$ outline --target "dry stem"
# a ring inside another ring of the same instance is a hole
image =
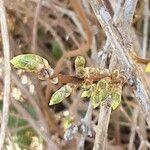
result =
[[[5,138],[7,126],[8,120],[9,114],[8,116],[9,109],[10,99],[9,101],[10,95],[10,77],[11,71],[10,64],[9,60],[10,62],[10,52],[9,41],[7,25],[5,9],[4,5],[4,1],[2,0],[0,0],[0,19],[1,27],[2,41],[3,45],[4,61],[4,89],[3,106],[3,111],[1,124],[0,137],[0,150],[4,147],[3,146]]]
[[[134,84],[135,87],[134,92],[140,105],[143,109],[144,114],[148,124],[150,127],[150,105],[148,101],[149,99],[148,95],[145,90],[143,84],[137,75],[138,70],[139,71],[137,67],[135,72],[133,69],[134,69],[133,62],[128,52],[129,52],[131,48],[131,44],[130,39],[129,41],[127,37],[125,44],[126,42],[127,44],[127,40],[130,45],[130,47],[127,47],[129,46],[123,44],[121,41],[123,41],[122,37],[120,36],[122,35],[121,32],[119,32],[118,28],[112,24],[112,19],[102,2],[100,2],[96,0],[91,0],[91,5],[95,13],[105,32],[107,36],[110,41],[111,45],[115,51],[115,53],[117,56],[123,67],[124,72],[127,77],[129,77],[130,80],[129,80],[132,85]],[[137,1],[132,1],[135,2]]]
[[[105,146],[105,142],[107,137],[107,132],[110,118],[111,110],[111,100],[109,97],[108,100],[107,98],[102,106],[101,105],[100,112],[98,122],[98,124],[96,128],[96,135],[94,145],[93,150],[104,150]]]

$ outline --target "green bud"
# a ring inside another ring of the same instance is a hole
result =
[[[68,85],[65,85],[62,87],[52,95],[49,105],[52,105],[57,104],[61,102],[66,98],[69,96],[70,96],[70,95],[72,91],[72,87]]]
[[[73,123],[73,118],[69,116],[67,117],[65,117],[63,121],[63,127],[65,130],[69,128]]]
[[[109,84],[111,81],[111,80],[108,76],[108,78],[103,79],[98,82],[97,84],[97,88],[103,89],[105,89],[103,90],[108,89],[109,85]]]
[[[113,87],[112,94],[111,92],[112,104],[111,106],[113,109],[114,110],[118,107],[121,102],[121,97],[122,89],[122,85],[118,85],[117,87]]]
[[[24,55],[19,55],[15,57],[10,61],[13,65],[15,68],[24,70],[30,72],[38,72],[42,69],[50,67],[49,66],[48,61],[45,59],[37,55],[33,54],[22,54]]]
[[[86,91],[90,89],[91,87],[91,81],[87,80],[85,80],[81,87],[82,87],[83,90]]]
[[[76,75],[80,78],[84,78],[85,74],[85,68],[83,67],[80,67],[76,68]]]
[[[78,67],[84,67],[86,62],[85,63],[85,58],[82,56],[77,56],[77,58],[75,60],[75,65],[76,69]]]
[[[92,90],[90,89],[86,91],[84,91],[82,92],[81,97],[82,98],[87,98],[85,97],[89,98],[91,96],[92,92]]]

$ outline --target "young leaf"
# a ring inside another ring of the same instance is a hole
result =
[[[148,63],[146,67],[145,72],[150,72],[150,63]]]
[[[82,67],[84,67],[86,62],[85,63],[85,58],[82,56],[77,56],[77,58],[75,60],[75,68]]]
[[[52,44],[52,55],[56,60],[60,58],[62,56],[62,52],[59,44],[57,41],[53,41]]]
[[[76,68],[76,74],[79,78],[83,78],[85,75],[85,68],[83,67],[80,67]]]
[[[89,98],[91,96],[92,92],[92,90],[90,88],[89,90],[83,91],[81,95],[81,98],[87,98],[85,97]]]
[[[92,93],[91,98],[91,100],[93,108],[94,108],[98,107],[101,103],[102,99],[103,95],[102,97],[102,92],[100,91],[96,90]]]
[[[114,87],[112,93],[111,92],[112,103],[111,107],[112,107],[114,111],[119,105],[121,101],[122,85],[117,86],[119,87]]]
[[[63,126],[65,130],[69,128],[72,124],[73,122],[73,118],[69,116],[65,118],[64,118],[63,122]]]
[[[61,102],[66,98],[69,96],[70,96],[70,95],[72,91],[72,87],[68,85],[65,85],[62,87],[52,95],[49,105],[52,105],[57,104]]]
[[[91,95],[92,104],[94,108],[98,107],[101,103],[103,101],[109,96],[109,85],[110,79],[108,78],[104,79],[103,79],[98,82],[95,88],[95,89]]]
[[[49,105],[52,105],[57,104],[61,102],[65,99],[65,92],[59,91],[60,90],[57,91],[52,95]]]
[[[13,65],[15,68],[24,70],[30,72],[37,72],[44,68],[48,68],[49,66],[48,61],[45,59],[37,55],[33,54],[22,54],[24,55],[19,55],[15,57],[10,61]]]

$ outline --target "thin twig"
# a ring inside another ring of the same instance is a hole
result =
[[[149,0],[144,0],[144,19],[143,34],[143,43],[142,47],[143,45],[142,50],[142,57],[145,58],[146,58],[147,50],[148,37],[148,33],[149,19],[149,12],[150,14],[149,7]]]
[[[22,115],[22,118],[26,120],[33,128],[47,143],[49,149],[52,149],[57,150],[58,148],[56,144],[51,141],[49,134],[45,129],[45,128],[39,125],[40,124],[36,122],[29,114],[21,104],[15,100],[13,100],[11,101],[16,110]]]
[[[32,44],[31,51],[35,52],[37,48],[37,29],[38,19],[40,11],[41,5],[42,0],[38,0],[35,13],[34,22],[33,27],[32,40]]]
[[[104,150],[105,146],[105,142],[107,137],[107,132],[110,118],[111,110],[111,100],[109,97],[108,100],[107,98],[102,106],[101,105],[100,112],[98,122],[98,124],[96,128],[96,135],[94,145],[93,150]]]
[[[78,145],[77,150],[84,150],[84,145],[87,135],[91,133],[88,132],[91,132],[91,126],[92,112],[93,108],[91,102],[89,102],[88,110],[87,111],[85,116],[81,121],[81,126],[83,127],[81,127],[83,131],[82,132],[82,136],[81,134],[80,140]]]
[[[146,128],[146,124],[145,120],[144,115],[141,109],[139,107],[139,112],[140,110],[139,115],[139,129],[141,134],[143,138],[142,141],[147,141],[147,137]],[[145,142],[144,142],[142,150],[147,150],[147,147]]]
[[[2,41],[3,45],[4,61],[4,89],[3,106],[3,111],[1,124],[0,139],[0,150],[2,149],[4,143],[6,132],[8,121],[8,116],[9,118],[8,111],[9,113],[9,108],[10,100],[9,102],[10,94],[10,77],[11,71],[10,64],[9,60],[10,62],[10,50],[9,41],[7,25],[6,17],[6,13],[4,5],[4,1],[2,0],[0,0],[0,19],[1,27]]]
[[[146,120],[149,126],[150,126],[150,103],[148,102],[149,98],[148,95],[145,90],[144,87],[143,83],[142,83],[140,78],[137,75],[138,71],[139,71],[137,67],[136,68],[134,66],[134,64],[132,60],[131,61],[131,57],[128,52],[130,51],[131,47],[130,48],[125,45],[121,42],[123,40],[121,36],[122,35],[117,28],[117,27],[112,24],[112,19],[105,7],[102,3],[96,0],[89,0],[91,1],[91,5],[95,13],[105,32],[107,36],[110,41],[111,45],[115,51],[116,54],[118,59],[123,67],[124,71],[124,73],[128,78],[132,86],[134,82],[134,86],[135,86],[134,92],[137,99],[143,109],[142,109],[145,115]],[[131,42],[127,39],[126,38],[126,42],[130,43],[131,46]],[[133,67],[134,68],[137,71],[133,71]]]
[[[130,139],[129,144],[129,145],[128,149],[131,150],[132,150],[134,146],[134,142],[136,131],[135,126],[137,125],[137,121],[139,113],[139,108],[137,107],[134,108],[133,117],[132,116],[133,120],[133,124],[134,123],[131,129]]]

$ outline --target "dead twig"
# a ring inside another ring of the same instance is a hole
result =
[[[79,141],[77,149],[80,150],[84,150],[84,145],[87,135],[91,135],[91,126],[92,116],[92,112],[93,108],[91,102],[89,102],[88,110],[87,111],[85,117],[81,120],[81,124],[82,134],[80,138],[80,141]]]
[[[4,147],[3,146],[5,138],[9,115],[8,116],[9,109],[10,99],[9,101],[10,95],[10,77],[11,73],[10,62],[10,50],[9,41],[7,25],[6,17],[6,13],[4,5],[4,1],[2,0],[0,0],[0,19],[1,27],[2,41],[3,45],[4,61],[4,89],[3,106],[3,111],[1,123],[0,138],[0,150]]]
[[[87,36],[86,43],[82,45],[77,49],[72,51],[64,52],[63,56],[62,57],[57,63],[56,67],[55,68],[55,74],[58,74],[60,71],[60,69],[63,63],[66,58],[74,57],[80,55],[82,55],[89,50],[92,42],[92,34],[90,26],[88,20],[83,11],[80,5],[78,0],[74,1],[75,0],[70,0],[70,3],[74,10],[77,14],[78,15],[80,20],[82,24],[84,29]]]
[[[143,84],[138,76],[137,77],[138,68],[135,69],[135,71],[133,71],[134,65],[128,52],[130,51],[131,47],[127,47],[127,45],[123,45],[122,40],[121,34],[117,28],[112,23],[112,19],[105,7],[101,1],[93,0],[89,0],[91,1],[91,5],[95,13],[105,32],[113,48],[114,49],[119,61],[120,61],[122,66],[123,66],[124,74],[128,77],[130,84],[135,86],[134,92],[137,99],[143,109],[142,109],[145,115],[145,117],[149,126],[150,126],[150,103],[148,102],[149,98],[147,93],[146,92]],[[131,40],[126,39],[130,45],[132,45],[130,41]]]
[[[42,0],[38,0],[35,13],[33,27],[32,40],[32,44],[31,51],[35,52],[37,48],[37,27],[39,15],[41,6]]]
[[[105,146],[105,142],[107,137],[107,132],[110,118],[111,110],[111,100],[109,97],[108,100],[107,98],[102,106],[101,105],[100,112],[98,120],[98,124],[96,128],[96,135],[94,145],[93,150],[104,150]]]
[[[147,51],[148,37],[148,33],[149,19],[149,13],[150,15],[149,6],[149,0],[144,0],[144,20],[143,35],[143,43],[142,47],[143,45],[142,50],[142,57],[145,58],[146,58]]]

